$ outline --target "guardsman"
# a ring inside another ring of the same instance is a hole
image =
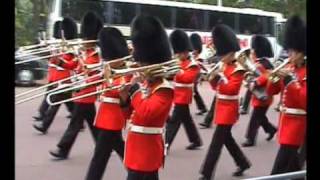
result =
[[[74,103],[74,108],[71,120],[63,136],[59,142],[56,149],[50,152],[51,155],[59,159],[66,159],[78,134],[81,129],[83,125],[83,121],[86,120],[91,133],[95,141],[98,135],[98,131],[93,125],[94,120],[96,113],[95,107],[96,95],[91,96],[75,100]],[[90,76],[97,74],[97,70],[90,70],[101,65],[100,59],[97,48],[95,42],[91,43],[84,43],[84,58],[79,60],[78,73],[81,73],[82,71],[86,71],[85,78],[87,78],[86,83],[98,80],[101,77],[96,77],[90,78]],[[97,35],[103,25],[101,20],[95,13],[91,12],[87,12],[82,20],[81,27],[81,35],[83,40],[97,40]],[[75,97],[95,91],[96,91],[96,86],[94,85],[81,89],[72,95]]]
[[[77,67],[78,63],[77,59],[74,53],[66,53],[61,56],[55,57],[49,60],[48,79],[49,83],[58,81],[69,77],[72,75],[72,71]],[[56,114],[59,109],[60,105],[54,106],[49,106],[42,120],[39,124],[34,124],[33,127],[37,130],[44,134],[46,133],[53,121]],[[73,19],[69,18],[70,17],[65,17],[61,23],[61,27],[65,40],[71,40],[77,38],[77,28],[76,24]],[[70,98],[72,93],[66,93],[62,95],[57,95],[53,97],[54,101],[58,101],[62,99]],[[69,111],[73,110],[74,106],[72,102],[70,102],[65,104],[68,106]],[[66,81],[62,83],[71,83],[71,81]],[[51,87],[52,88],[56,88],[59,86]]]
[[[201,70],[202,71],[206,72],[207,70],[202,63],[203,63],[204,60],[200,57],[200,55],[202,51],[202,44],[201,37],[196,33],[194,33],[190,35],[190,41],[192,45],[193,49],[192,56],[193,54],[193,59],[198,63]],[[195,113],[198,115],[201,115],[207,112],[207,108],[198,90],[198,85],[200,80],[201,82],[201,73],[199,73],[194,84],[194,92],[193,96],[195,100],[199,112]]]
[[[33,116],[33,118],[37,121],[41,121],[44,119],[46,112],[49,108],[49,104],[47,103],[46,98],[48,96],[45,96],[38,110],[38,112],[39,112],[37,116]],[[61,39],[61,21],[56,21],[54,25],[54,29],[53,36],[54,39]],[[55,72],[56,67],[49,64],[48,71],[48,83],[52,83],[52,74],[54,70]],[[72,113],[73,106],[73,102],[69,102],[65,104],[69,112]],[[47,92],[48,91],[54,88],[54,86],[50,86],[47,88]],[[58,57],[53,57],[52,60]],[[70,115],[69,115],[68,118],[72,116]]]
[[[200,129],[206,129],[211,127],[212,126],[212,122],[214,118],[214,112],[216,99],[214,95],[212,102],[210,106],[210,108],[203,121],[199,123],[200,127]],[[213,55],[208,59],[209,64],[218,63],[219,59],[220,58],[217,58],[215,49],[213,44],[212,41],[205,46],[211,51]]]
[[[267,99],[263,100],[258,99],[253,93],[252,96],[251,104],[253,107],[253,109],[250,121],[248,125],[246,137],[247,141],[242,144],[243,147],[247,147],[254,146],[256,142],[256,138],[260,125],[264,130],[269,135],[266,140],[269,141],[274,137],[274,135],[277,131],[276,127],[270,123],[266,115],[268,108],[272,104],[273,100],[273,96],[269,93]],[[258,70],[262,73],[266,72],[268,70],[272,70],[273,66],[268,58],[273,58],[273,53],[271,44],[267,38],[261,35],[256,35],[252,37],[251,46],[251,58],[255,64]],[[259,78],[257,78],[247,83],[250,90],[256,87],[267,87],[267,81],[261,82]]]
[[[191,104],[192,100],[193,89],[194,83],[200,71],[198,64],[190,59],[189,52],[191,49],[191,45],[187,35],[184,31],[180,30],[176,30],[171,33],[170,38],[173,50],[180,62],[181,71],[174,76],[174,109],[171,117],[167,124],[166,131],[166,146],[170,147],[182,123],[186,131],[188,138],[191,143],[186,149],[192,150],[202,146],[202,141],[198,131],[192,118],[190,112],[189,105]]]
[[[216,127],[210,146],[203,164],[200,171],[202,175],[201,180],[212,179],[214,178],[213,172],[217,164],[223,146],[224,144],[239,168],[232,174],[235,176],[241,176],[245,170],[249,168],[252,165],[243,153],[233,137],[231,131],[232,127],[237,121],[239,117],[239,93],[244,76],[244,72],[242,68],[240,68],[235,58],[235,52],[240,50],[240,48],[236,36],[230,27],[223,25],[218,25],[213,29],[212,34],[213,42],[217,51],[217,55],[221,57],[222,64],[218,70],[212,73],[209,79],[211,85],[214,90],[216,90],[216,100],[214,120]]]
[[[124,156],[124,141],[122,137],[122,130],[125,126],[125,123],[127,118],[123,108],[125,104],[121,98],[119,93],[120,89],[104,92],[99,98],[100,104],[94,124],[99,130],[99,133],[93,157],[92,157],[86,177],[86,180],[98,180],[102,179],[104,171],[106,167],[111,154],[113,150],[117,153],[122,161]],[[112,27],[102,28],[99,34],[99,41],[102,57],[104,61],[108,62],[108,61],[124,57],[129,55],[129,50],[126,42],[122,34],[118,29]],[[101,85],[100,89],[108,88],[125,84],[130,82],[131,77],[130,75],[126,75],[113,78],[110,84],[106,82]],[[121,69],[126,68],[124,61],[111,63],[110,67],[114,69]]]
[[[288,50],[289,58],[289,64],[285,67],[281,69],[276,73],[280,80],[278,81],[268,81],[268,85],[267,90],[275,94],[281,92],[282,94],[279,123],[278,140],[280,147],[273,166],[271,174],[277,174],[300,170],[301,166],[299,165],[298,150],[304,143],[306,135],[306,114],[307,116],[306,107],[307,80],[306,69],[306,25],[299,16],[293,16],[287,20],[284,37],[284,48]]]
[[[146,74],[144,83],[140,85],[136,83],[129,88],[129,97],[133,112],[129,122],[130,122],[125,147],[125,153],[124,162],[125,166],[128,170],[128,175],[127,180],[138,180],[142,179],[155,180],[159,179],[158,171],[160,167],[164,165],[164,144],[163,137],[164,126],[169,114],[172,104],[174,94],[173,89],[169,82],[162,77],[154,77],[151,72]],[[133,54],[133,58],[142,65],[147,65],[165,62],[171,59],[172,56],[168,37],[162,24],[158,19],[152,16],[145,15],[141,15],[134,18],[131,28],[131,38],[134,49]],[[134,77],[132,80],[132,84],[139,79]]]

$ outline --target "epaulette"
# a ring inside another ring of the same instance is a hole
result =
[[[198,66],[198,63],[197,62],[192,60],[187,67],[188,68],[192,67],[193,66]]]
[[[152,94],[156,91],[161,88],[164,88],[173,89],[173,86],[169,83],[170,82],[165,79],[163,79],[163,82],[153,89]]]
[[[99,52],[100,51],[96,50],[95,51],[91,53],[86,57],[89,57],[94,56],[99,54]]]

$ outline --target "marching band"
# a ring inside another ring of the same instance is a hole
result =
[[[120,31],[113,27],[103,27],[103,21],[93,12],[87,12],[83,17],[81,24],[81,41],[77,37],[77,25],[71,17],[66,17],[61,21],[56,22],[54,29],[54,38],[60,42],[46,43],[47,47],[34,46],[50,53],[48,72],[48,84],[36,90],[44,90],[44,98],[39,108],[39,114],[33,118],[38,122],[32,126],[39,132],[46,134],[61,104],[65,103],[71,115],[69,124],[55,150],[50,151],[51,155],[59,159],[67,159],[78,134],[83,127],[85,119],[95,143],[94,152],[88,166],[85,180],[101,180],[113,149],[118,154],[128,172],[127,180],[159,180],[158,170],[165,165],[165,158],[181,125],[185,128],[190,144],[185,149],[192,150],[198,149],[204,144],[190,112],[190,105],[194,96],[200,116],[208,111],[198,91],[199,81],[208,81],[215,95],[209,111],[201,125],[204,129],[214,125],[215,130],[200,170],[201,180],[213,179],[220,154],[224,145],[236,163],[237,168],[232,176],[240,176],[254,164],[244,154],[232,134],[232,127],[238,122],[240,114],[247,114],[250,101],[253,109],[244,142],[243,147],[255,146],[258,130],[261,125],[268,136],[265,140],[269,141],[277,134],[280,147],[273,166],[271,174],[276,174],[300,170],[305,159],[306,115],[306,24],[296,15],[288,20],[284,35],[284,47],[289,53],[289,58],[277,66],[273,65],[270,60],[274,55],[269,40],[261,34],[253,36],[250,49],[241,50],[235,34],[231,28],[223,24],[216,25],[212,31],[212,45],[220,62],[212,63],[208,69],[199,56],[202,50],[201,36],[193,33],[190,37],[182,30],[176,29],[168,36],[161,21],[156,17],[142,14],[134,18],[131,25],[130,47]],[[281,92],[281,101],[278,126],[271,124],[266,114],[273,100],[273,96]],[[240,89],[244,83],[247,92],[241,106],[239,101]],[[36,48],[21,50],[20,55],[37,52]],[[123,138],[124,129],[129,133]],[[16,98],[32,92],[16,95]],[[34,99],[30,98],[16,104]],[[96,103],[100,104],[96,112]]]

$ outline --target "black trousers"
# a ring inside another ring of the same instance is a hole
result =
[[[244,97],[243,98],[241,104],[241,109],[246,110],[244,111],[249,111],[249,106],[252,94],[252,93],[248,88],[247,90]]]
[[[127,180],[159,180],[159,178],[158,171],[150,172],[142,172],[128,169],[128,173]]]
[[[216,98],[215,95],[212,103],[210,109],[206,115],[204,119],[204,122],[202,122],[208,126],[211,126],[214,116],[214,111],[216,102]]]
[[[75,103],[74,109],[71,120],[63,136],[57,146],[65,153],[67,154],[70,152],[71,148],[74,143],[79,132],[83,124],[83,121],[86,120],[95,143],[98,135],[98,130],[97,128],[93,126],[94,119],[96,114],[95,105],[94,103]]]
[[[61,105],[60,103],[59,105],[51,106],[47,105],[49,106],[42,120],[43,126],[45,130],[48,130],[52,123]],[[54,102],[70,98],[72,97],[71,93],[66,93],[64,94],[56,95],[52,97],[53,102]],[[71,100],[71,102],[67,102],[65,103],[67,108],[69,112],[73,112],[74,108],[74,104]],[[43,102],[43,104],[46,104],[48,102]]]
[[[299,162],[298,153],[299,146],[289,145],[280,145],[280,148],[276,157],[272,170],[271,174],[278,174],[296,171],[302,170],[301,169]]]
[[[306,139],[304,143],[302,146],[299,150],[298,154],[299,160],[299,164],[301,168],[302,168],[306,160],[306,155],[307,157],[306,153],[307,149],[306,150],[307,146],[306,148],[307,144],[306,146]]]
[[[121,130],[117,131],[105,130],[99,130],[99,135],[98,135],[96,144],[93,157],[92,157],[86,177],[86,180],[101,180],[103,176],[106,167],[111,154],[113,149],[118,154],[121,159],[122,160],[123,160],[124,154],[124,141],[122,137],[122,133]]]
[[[169,145],[169,147],[172,143],[180,127],[181,123],[182,123],[186,131],[188,138],[190,142],[198,144],[202,143],[202,141],[194,122],[191,116],[188,104],[184,105],[180,105],[176,104],[173,111],[171,118],[167,123],[166,128],[166,141]]]
[[[201,76],[199,76],[197,81],[194,84],[194,94],[193,96],[195,100],[196,104],[197,107],[199,111],[207,111],[207,108],[198,90],[198,83],[199,85],[198,81],[200,77]]]
[[[214,171],[217,163],[220,156],[223,145],[225,145],[228,151],[231,155],[235,162],[238,167],[245,167],[249,165],[249,161],[243,153],[234,139],[231,132],[232,125],[217,125],[216,129],[215,131],[205,159],[203,163],[201,168],[200,173],[209,179],[211,179],[214,175]]]
[[[251,141],[254,142],[256,141],[257,134],[260,126],[262,126],[262,127],[266,133],[272,133],[276,131],[277,129],[275,126],[270,123],[266,115],[266,113],[269,107],[267,106],[265,107],[254,107],[249,124],[248,125],[247,131],[246,138]]]

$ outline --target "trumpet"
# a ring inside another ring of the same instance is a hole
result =
[[[135,68],[117,69],[112,69],[110,68],[110,64],[114,62],[122,61],[125,59],[131,58],[131,56],[126,56],[126,57],[108,61],[106,65],[104,70],[111,71],[111,74],[105,75],[103,79],[101,79],[88,83],[82,84],[57,91],[48,94],[47,99],[48,104],[52,105],[56,105],[80,99],[91,96],[96,95],[112,90],[119,89],[125,86],[131,84],[129,83],[123,84],[118,86],[110,87],[105,89],[99,90],[93,92],[78,96],[70,98],[55,102],[52,102],[51,99],[52,96],[55,95],[68,92],[77,90],[91,86],[93,86],[101,84],[105,82],[109,83],[110,84],[112,78],[125,75],[139,73],[143,73],[147,76],[158,77],[170,76],[168,75],[176,74],[179,70],[180,72],[180,66],[176,63],[178,63],[178,59],[175,59],[162,63],[139,67]],[[93,78],[91,77],[93,76],[89,77],[87,78]]]

